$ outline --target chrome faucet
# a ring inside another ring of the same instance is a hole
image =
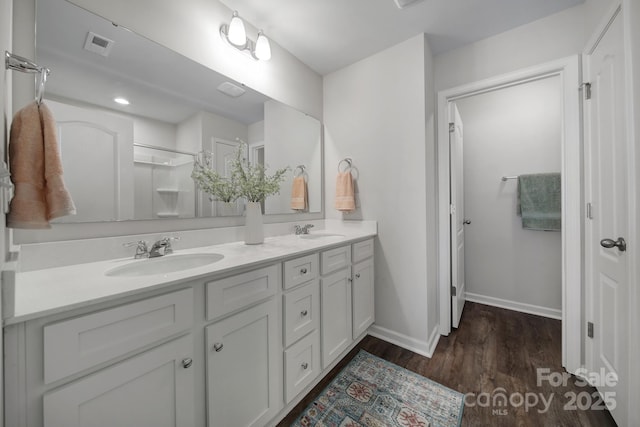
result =
[[[303,226],[297,225],[295,225],[295,235],[308,234],[309,234],[309,229],[315,226],[312,224],[307,224]]]
[[[159,240],[154,243],[149,251],[149,257],[151,258],[158,257],[166,255],[173,253],[173,250],[171,244],[171,240],[179,240],[179,237],[167,237],[165,236]]]
[[[133,259],[148,258],[150,255],[147,242],[143,240],[139,240],[139,241],[132,242],[128,242],[123,244],[124,247],[129,247],[136,246],[136,251]]]

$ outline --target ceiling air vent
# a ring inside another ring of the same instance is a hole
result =
[[[402,9],[414,3],[416,3],[424,0],[394,0],[394,1],[396,5],[399,9]]]
[[[98,54],[107,57],[109,54],[114,43],[114,41],[106,38],[102,36],[96,34],[92,32],[88,32],[84,47],[84,49]]]
[[[224,82],[217,87],[217,90],[231,97],[238,97],[244,94],[246,90],[236,85],[229,82]]]

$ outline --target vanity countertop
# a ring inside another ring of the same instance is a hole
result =
[[[375,230],[359,229],[341,229],[337,230],[318,230],[318,234],[335,232],[340,235],[314,239],[307,239],[292,235],[286,235],[266,238],[262,245],[246,245],[243,241],[182,250],[176,248],[175,253],[166,257],[182,254],[220,254],[225,256],[222,260],[203,266],[175,272],[132,277],[108,276],[104,273],[114,268],[131,263],[144,263],[146,259],[135,260],[131,257],[38,270],[16,274],[14,316],[5,319],[5,325],[14,324],[92,304],[108,301],[213,275],[229,273],[236,269],[242,269],[290,258],[328,248],[344,245],[376,235]]]

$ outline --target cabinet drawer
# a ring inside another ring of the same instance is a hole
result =
[[[318,277],[319,257],[318,253],[306,256],[287,261],[284,264],[284,289],[289,289]]]
[[[320,337],[318,329],[311,334],[301,340],[285,351],[285,400],[287,404],[296,396],[318,376],[321,370],[320,357]]]
[[[285,346],[288,346],[310,332],[318,328],[320,316],[319,281],[316,279],[308,284],[288,292],[283,296],[284,312],[284,328]]]
[[[346,246],[322,252],[321,257],[321,266],[323,275],[336,271],[343,268],[347,266],[351,263],[351,246]]]
[[[370,239],[360,242],[354,243],[352,246],[352,262],[356,263],[365,259],[373,256],[374,252],[374,239]]]
[[[179,291],[64,321],[44,326],[44,380],[47,384],[120,356],[192,327],[193,319],[194,291],[190,288]]]
[[[207,307],[207,320],[212,320],[267,298],[277,293],[279,278],[279,264],[241,274],[206,283]]]

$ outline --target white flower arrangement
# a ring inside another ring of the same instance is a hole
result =
[[[221,175],[213,169],[213,154],[209,152],[201,152],[195,162],[191,177],[198,184],[199,188],[212,196],[213,200],[223,201],[227,203],[243,197],[250,202],[261,202],[271,195],[278,194],[280,190],[280,185],[284,179],[284,174],[291,168],[287,167],[275,171],[274,175],[268,176],[264,165],[249,163],[242,154],[246,151],[246,142],[236,139],[240,142],[234,159],[231,164],[231,175],[227,177]]]

